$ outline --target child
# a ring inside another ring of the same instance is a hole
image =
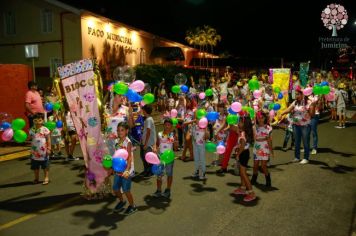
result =
[[[175,99],[173,97],[172,93],[169,93],[168,104],[168,111],[170,111],[174,108],[175,104]]]
[[[156,143],[156,131],[154,121],[152,117],[151,116],[152,110],[152,106],[150,105],[146,105],[142,107],[143,114],[146,118],[144,122],[143,134],[142,137],[140,149],[141,159],[143,163],[144,167],[144,171],[141,173],[145,176],[143,177],[148,177],[152,176],[151,168],[151,164],[147,163],[146,159],[145,161],[145,156],[147,152],[152,152],[154,147]]]
[[[283,151],[287,151],[287,147],[290,136],[292,140],[291,144],[291,148],[293,151],[294,147],[294,143],[295,141],[293,131],[293,120],[291,118],[290,114],[286,114],[288,115],[284,118],[284,120],[286,124],[285,131],[286,129],[285,136],[282,149]]]
[[[206,178],[205,174],[206,172],[205,148],[205,141],[208,137],[209,135],[206,129],[207,128],[201,129],[198,125],[199,120],[196,120],[196,123],[193,123],[191,128],[191,132],[193,139],[193,150],[194,154],[195,170],[193,174],[192,175],[193,179],[199,177],[200,180],[205,180]],[[199,171],[200,168],[200,173]]]
[[[218,106],[219,118],[215,123],[213,127],[214,132],[214,136],[217,143],[221,142],[225,142],[225,140],[227,136],[227,131],[224,129],[227,127],[226,118],[225,106],[223,103],[219,103]],[[213,161],[212,165],[216,165],[222,160],[223,156],[223,154],[220,154],[219,157],[219,161]]]
[[[159,149],[158,151],[160,155],[165,151],[168,150],[172,150],[173,152],[173,146],[178,146],[178,141],[177,137],[172,130],[173,130],[173,122],[169,119],[165,119],[164,124],[164,130],[158,133],[157,140],[157,146]],[[163,194],[162,192],[161,185],[162,187],[162,182],[163,172],[161,175],[157,176],[157,189],[155,193],[152,195],[155,197],[160,197],[161,195],[164,197],[169,198],[171,193],[171,189],[173,178],[173,168],[174,162],[171,163],[163,166],[165,170],[167,177],[167,187]]]
[[[130,215],[138,210],[134,203],[133,197],[130,191],[131,189],[131,178],[134,174],[134,162],[132,150],[132,144],[129,138],[128,139],[129,125],[125,122],[120,122],[117,127],[117,132],[118,136],[117,143],[117,149],[124,149],[128,151],[127,166],[124,172],[114,172],[114,176],[113,191],[120,201],[115,207],[114,212],[120,212],[127,202],[123,200],[122,192],[121,194],[120,188],[122,188],[123,193],[125,194],[128,201],[130,205],[127,208],[124,213],[126,215]]]
[[[267,163],[270,157],[273,156],[272,139],[271,135],[272,129],[268,124],[268,118],[266,114],[262,112],[258,112],[256,118],[257,116],[257,123],[255,127],[254,125],[253,131],[255,143],[253,149],[254,158],[253,175],[251,180],[251,184],[256,184],[258,173],[259,163],[262,162],[262,169],[265,175],[266,183],[266,187],[271,187],[271,178],[268,172],[267,167]]]
[[[249,158],[250,154],[249,149],[250,144],[253,142],[253,138],[252,123],[250,117],[242,117],[238,125],[238,147],[236,152],[237,158],[240,164],[240,172],[241,186],[232,193],[239,195],[245,195],[243,201],[247,202],[252,201],[257,198],[252,189],[252,186],[246,171]]]
[[[34,170],[35,180],[32,182],[35,184],[39,183],[39,168],[41,167],[44,172],[44,180],[43,185],[47,185],[49,182],[49,167],[50,163],[49,159],[49,155],[51,152],[51,147],[50,132],[47,128],[43,126],[44,120],[44,115],[41,113],[36,113],[33,117],[34,126],[30,130],[30,135],[32,139],[31,156],[31,169]]]
[[[66,115],[66,121],[68,133],[69,138],[67,139],[65,139],[65,148],[67,155],[67,161],[79,160],[79,158],[73,156],[74,151],[78,138],[70,112],[68,111]]]

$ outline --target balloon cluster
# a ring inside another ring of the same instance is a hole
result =
[[[22,143],[26,141],[28,136],[26,132],[22,130],[26,125],[26,122],[21,118],[17,118],[11,122],[11,124],[8,122],[2,122],[0,126],[2,131],[3,130],[4,130],[2,135],[1,136],[3,141],[11,141],[13,138],[16,143]]]
[[[145,89],[145,84],[144,82],[140,80],[135,80],[137,81],[134,81],[128,85],[125,83],[120,81],[120,82],[115,83],[112,87],[113,91],[117,94],[126,96],[129,101],[132,102],[139,102],[143,101],[146,104],[150,104],[154,102],[155,98],[153,94],[151,93],[147,93],[142,96],[138,93],[141,92]]]
[[[47,112],[58,111],[61,109],[61,103],[59,102],[52,103],[50,102],[46,102],[44,108],[45,106],[45,109]]]
[[[105,155],[103,158],[102,163],[103,167],[107,169],[112,168],[114,171],[119,172],[123,172],[125,171],[127,167],[127,163],[128,153],[125,149],[118,149],[114,154],[112,158],[110,155]]]
[[[160,175],[163,173],[163,169],[164,165],[166,165],[171,164],[174,160],[175,156],[173,151],[168,149],[167,149],[158,157],[154,152],[150,152],[146,153],[145,158],[145,159],[148,163],[153,164],[152,169],[152,173],[156,175]]]

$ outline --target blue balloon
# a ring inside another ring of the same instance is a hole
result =
[[[323,81],[323,83],[322,81],[320,85],[323,86],[328,86],[330,84],[326,81]]]
[[[278,110],[281,108],[281,105],[277,103],[275,103],[273,107],[273,110],[277,111]]]
[[[283,98],[283,94],[280,92],[278,95],[278,99],[282,99]]]
[[[62,128],[63,126],[63,122],[60,120],[59,119],[56,123],[56,127],[58,128]]]
[[[183,93],[187,93],[189,90],[188,86],[184,85],[183,84],[180,88],[180,89]]]
[[[152,172],[153,174],[158,176],[162,175],[164,169],[164,165],[160,164],[155,164],[153,165],[152,166]]]
[[[135,91],[131,89],[128,89],[127,93],[125,95],[131,103],[132,102],[138,102],[142,101],[143,98]]]
[[[11,124],[8,122],[2,122],[0,128],[3,130],[7,129],[11,127]]]
[[[208,112],[206,116],[207,120],[210,121],[216,121],[219,117],[219,113],[217,112]]]
[[[112,161],[112,167],[114,171],[119,172],[124,172],[126,169],[127,165],[127,161],[125,159],[118,157],[120,158],[113,158]]]
[[[231,114],[236,115],[237,113],[238,112],[234,112],[231,107],[228,109],[228,113]]]
[[[220,141],[217,145],[218,146],[225,146],[225,145],[224,141]]]
[[[47,112],[51,112],[53,109],[53,104],[49,102],[48,101],[45,105],[45,109]]]

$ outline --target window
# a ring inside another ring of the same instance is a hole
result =
[[[41,11],[41,22],[42,32],[45,33],[51,33],[53,29],[53,16],[52,11],[48,9],[45,9]]]
[[[62,66],[62,60],[59,58],[50,58],[50,76],[53,78],[54,77],[58,67]]]
[[[145,64],[146,62],[146,53],[145,49],[141,48],[140,50],[140,54],[139,63],[141,64]]]
[[[5,35],[16,35],[16,29],[15,18],[15,14],[12,12],[5,12],[4,15],[4,23]]]

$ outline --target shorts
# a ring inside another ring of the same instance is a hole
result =
[[[61,141],[61,136],[51,136],[51,145],[55,145],[60,143]]]
[[[337,115],[340,116],[345,116],[346,114],[346,108],[344,107],[337,107]]]
[[[246,167],[247,167],[248,163],[248,162],[250,155],[249,149],[245,149],[239,156],[239,162],[241,166]]]
[[[123,177],[116,174],[114,174],[114,177],[113,190],[117,192],[118,191],[122,188],[123,193],[130,192],[131,188],[131,177],[130,177],[127,179]]]
[[[50,160],[49,159],[45,160],[35,160],[31,159],[31,170],[37,170],[41,168],[41,169],[46,170],[44,169],[49,169],[50,164]]]
[[[172,177],[173,175],[173,168],[174,162],[166,165],[161,164],[163,170],[164,167],[165,172],[162,171],[162,174],[157,177],[159,177],[163,176],[165,173],[167,177]]]
[[[76,135],[77,134],[75,130],[69,130],[68,133],[69,136]]]

